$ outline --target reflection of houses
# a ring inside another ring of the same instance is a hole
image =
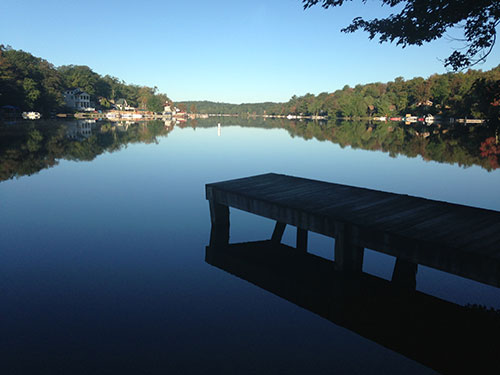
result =
[[[164,119],[164,126],[167,128],[173,127],[174,123],[174,120],[170,119],[166,119],[165,121]]]
[[[79,140],[83,140],[89,138],[92,134],[92,128],[96,121],[91,119],[87,119],[85,120],[77,120],[72,122],[67,125],[66,136],[70,139]]]
[[[123,132],[129,131],[128,130],[129,126],[136,124],[136,122],[132,121],[119,121],[113,124],[115,129],[118,131]]]
[[[90,95],[77,87],[73,89],[68,89],[63,93],[65,102],[67,106],[73,109],[80,110],[91,110]]]
[[[419,102],[415,105],[418,107],[423,107],[421,106],[427,107],[431,107],[433,106],[433,102],[429,100],[426,100],[424,101]]]

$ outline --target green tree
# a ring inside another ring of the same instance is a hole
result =
[[[97,94],[96,89],[98,87],[98,83],[100,79],[100,76],[87,66],[68,65],[59,67],[58,69],[63,79],[64,85],[68,88],[80,88],[95,98]]]
[[[439,75],[436,79],[432,80],[431,87],[431,94],[434,101],[438,103],[442,106],[444,106],[450,94],[450,87],[449,80],[447,75]]]
[[[29,109],[33,109],[36,102],[39,99],[40,95],[40,90],[38,89],[38,85],[33,79],[29,78],[25,78],[23,81],[23,88],[25,96],[26,104]]]

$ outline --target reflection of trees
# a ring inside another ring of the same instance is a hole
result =
[[[181,126],[211,127],[217,124],[264,128],[283,128],[292,136],[336,143],[342,147],[387,152],[391,156],[404,155],[410,157],[420,156],[427,160],[432,160],[442,163],[457,164],[464,167],[477,165],[488,170],[493,170],[499,167],[500,146],[493,128],[484,126],[475,127],[457,126],[444,127],[417,125],[406,126],[394,123],[342,122],[334,122],[291,121],[284,119],[261,119],[227,118],[198,119],[195,123],[185,123]],[[125,131],[119,131],[116,126],[110,123],[98,124],[90,137],[79,141],[67,137],[68,123],[40,121],[36,123],[31,122],[0,126],[0,181],[36,173],[41,170],[57,165],[59,159],[92,161],[100,153],[118,151],[130,143],[158,143],[158,137],[167,135],[172,129],[160,121],[128,125]]]
[[[497,137],[489,137],[482,142],[480,148],[481,156],[487,158],[492,168],[495,169],[499,167],[498,158],[499,153],[500,155],[500,146]]]
[[[113,152],[121,149],[130,143],[158,143],[157,137],[166,135],[172,130],[165,128],[163,122],[159,121],[132,125],[124,132],[116,131],[116,127],[109,123],[96,126],[96,130],[89,138],[78,140],[67,138],[68,123],[54,122],[41,122],[22,123],[0,127],[0,181],[36,173],[43,169],[57,165],[60,159],[79,161],[83,160],[88,161],[105,152]]]
[[[465,126],[460,124],[445,126],[438,125],[428,126],[421,124],[404,125],[400,123],[382,122],[373,124],[365,121],[331,121],[325,122],[303,121],[291,121],[284,119],[271,119],[261,120],[238,118],[218,118],[216,119],[198,120],[197,127],[207,127],[216,126],[218,121],[223,125],[234,125],[267,128],[283,128],[293,137],[298,136],[307,140],[314,139],[321,141],[328,141],[338,144],[342,147],[387,152],[391,156],[404,155],[410,157],[420,156],[427,160],[432,160],[442,163],[457,164],[464,167],[476,165],[488,170],[498,169],[498,154],[495,150],[500,150],[497,142],[492,149],[491,141],[486,141],[495,135],[495,125],[485,126]]]

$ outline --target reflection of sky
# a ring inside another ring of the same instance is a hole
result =
[[[218,356],[230,358],[235,367],[245,362],[243,354],[249,351],[263,367],[274,361],[277,370],[304,369],[312,362],[321,371],[340,360],[344,369],[383,372],[405,369],[406,374],[424,371],[420,366],[259,289],[204,263],[204,249],[208,242],[209,213],[203,190],[205,183],[268,172],[276,172],[496,209],[500,209],[498,191],[500,172],[487,172],[478,167],[466,168],[404,157],[391,158],[387,153],[356,150],[327,142],[290,137],[286,131],[234,127],[222,127],[222,137],[217,137],[217,128],[176,129],[157,144],[131,144],[121,151],[101,155],[91,162],[61,161],[59,165],[32,176],[0,183],[0,221],[2,250],[0,254],[0,303],[3,313],[0,328],[10,340],[37,327],[41,333],[32,337],[32,350],[43,340],[47,356],[74,351],[79,345],[90,346],[100,337],[95,350],[113,350],[118,356],[137,351],[128,343],[136,342],[139,347],[138,359],[151,360],[145,352],[169,353],[186,365],[192,353],[209,362]],[[462,303],[475,302],[500,307],[497,289],[422,268],[418,275],[421,290]],[[267,220],[234,210],[232,214],[231,238],[234,242],[265,238],[271,233],[273,224]],[[366,255],[365,270],[389,278],[393,260],[372,252]],[[312,235],[309,246],[316,252],[331,258],[333,243],[331,239]],[[292,243],[295,231],[287,229],[284,242]],[[56,325],[72,332],[72,339],[55,329]],[[10,347],[12,359],[22,355]],[[307,354],[297,357],[292,354],[300,351]],[[362,365],[355,359],[364,356]]]
[[[188,130],[170,135],[168,139],[163,141],[169,144],[168,149],[176,149],[176,155],[187,153],[183,158],[184,162],[189,164],[188,168],[198,167],[202,170],[217,173],[211,181],[267,172],[275,172],[400,193],[493,209],[500,210],[500,198],[497,193],[497,188],[500,184],[500,171],[488,172],[477,166],[463,168],[456,165],[442,164],[431,161],[424,161],[421,157],[411,158],[400,155],[394,159],[386,153],[341,147],[328,141],[306,140],[299,137],[291,138],[286,131],[277,129],[267,130],[252,128],[222,127],[222,137],[218,138],[216,128]],[[190,146],[186,149],[183,142],[171,141],[174,137],[188,140]],[[194,154],[193,149],[202,152],[202,157]],[[187,168],[183,163],[182,168]]]

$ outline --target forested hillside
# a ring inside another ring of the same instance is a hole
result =
[[[418,114],[439,114],[444,116],[459,117],[471,116],[485,118],[498,118],[500,113],[500,65],[494,69],[484,72],[480,70],[470,70],[466,72],[450,73],[441,75],[435,74],[426,79],[418,77],[408,80],[398,77],[393,81],[385,83],[373,83],[352,87],[346,86],[342,89],[330,93],[325,92],[318,95],[308,94],[299,97],[294,95],[287,103],[275,103],[231,104],[202,101],[176,103],[190,110],[194,110],[200,113],[214,113],[286,115],[290,114],[317,115],[323,115],[331,117],[359,117],[403,115],[407,113]]]
[[[436,74],[426,78],[418,77],[408,80],[399,77],[392,81],[385,83],[376,82],[352,87],[346,86],[340,90],[292,97],[287,103],[253,103],[233,104],[204,101],[188,101],[175,103],[178,107],[189,112],[196,113],[259,115],[320,115],[335,118],[359,118],[363,117],[403,115],[407,113],[441,115],[451,117],[474,117],[498,119],[500,115],[500,65],[488,71],[472,70],[456,73]],[[104,109],[111,108],[113,101],[123,98],[132,106],[158,112],[162,112],[164,103],[170,101],[166,95],[158,92],[157,88],[130,84],[110,75],[101,76],[86,66],[71,65],[56,67],[47,61],[23,51],[0,45],[0,106],[14,106],[22,110],[34,110],[46,113],[65,109],[62,93],[65,89],[78,87],[89,93],[93,102],[97,108]]]
[[[129,105],[154,111],[162,111],[165,101],[169,100],[166,95],[158,92],[157,88],[128,84],[118,78],[108,75],[102,76],[86,66],[71,65],[56,67],[44,59],[36,57],[29,53],[0,45],[0,107],[7,105],[17,107],[21,110],[34,110],[44,113],[59,110],[64,110],[63,91],[68,88],[81,88],[89,94],[96,107],[104,108],[110,108],[112,101],[122,98],[126,99]]]

